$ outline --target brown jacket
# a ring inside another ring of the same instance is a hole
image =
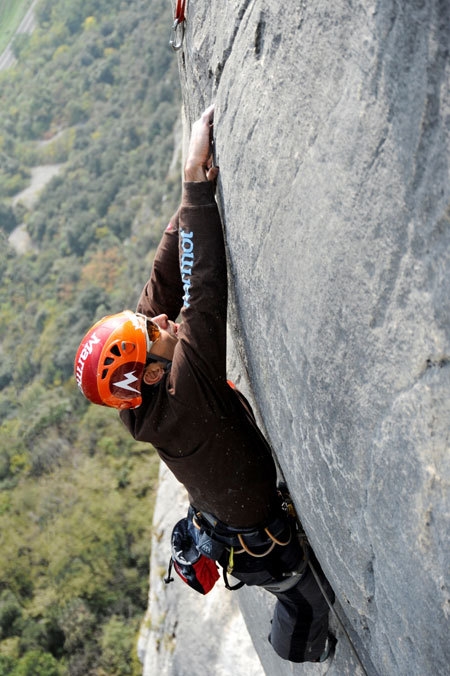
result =
[[[182,318],[171,369],[159,386],[142,386],[143,403],[139,408],[120,412],[120,416],[135,439],[152,443],[162,459],[188,491],[190,502],[197,509],[211,513],[223,522],[235,527],[247,527],[263,523],[273,512],[276,502],[276,472],[269,446],[257,426],[250,408],[243,395],[229,386],[226,379],[227,272],[222,227],[211,183],[184,183],[182,204],[166,230],[156,253],[151,276],[141,294],[137,310],[151,317],[164,313],[175,321],[181,311]]]

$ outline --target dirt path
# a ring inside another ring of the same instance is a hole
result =
[[[27,209],[31,209],[36,203],[40,193],[49,181],[61,171],[63,164],[55,164],[51,165],[44,165],[31,168],[31,184],[24,190],[14,196],[13,201],[13,206],[20,202],[24,204]]]
[[[13,197],[13,206],[19,202],[23,203],[28,209],[32,208],[37,201],[40,193],[50,180],[60,172],[63,166],[62,164],[48,165],[38,166],[31,169],[31,185]],[[18,254],[23,254],[34,247],[27,232],[25,224],[20,224],[9,236],[8,241]],[[34,8],[39,0],[33,0],[30,6],[15,33],[15,35],[20,34],[30,34],[34,31],[35,23]],[[3,70],[13,65],[16,61],[11,48],[14,38],[12,38],[4,51],[0,56],[0,70]]]
[[[31,184],[27,188],[16,195],[13,199],[13,205],[21,202],[27,209],[31,209],[36,203],[41,192],[50,180],[62,170],[64,164],[56,164],[54,165],[46,165],[35,167],[31,169]],[[13,247],[17,254],[21,255],[31,250],[36,250],[26,229],[26,224],[21,224],[14,229],[10,234],[8,238],[9,243]]]

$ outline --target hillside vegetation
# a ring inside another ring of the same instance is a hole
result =
[[[133,306],[146,279],[159,237],[179,199],[179,167],[174,165],[174,130],[179,114],[177,63],[168,45],[172,17],[168,0],[41,0],[36,11],[38,27],[31,36],[19,35],[14,43],[17,66],[0,74],[0,275],[0,423],[0,676],[129,675],[141,673],[135,654],[136,635],[146,605],[151,521],[158,462],[152,447],[133,442],[113,410],[88,405],[76,387],[72,372],[75,352],[83,334],[99,316]],[[32,209],[12,199],[29,184],[32,166],[61,164],[61,172],[51,180]],[[34,245],[21,256],[8,243],[8,234],[24,222]]]

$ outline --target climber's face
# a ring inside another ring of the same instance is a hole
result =
[[[167,314],[162,314],[153,318],[152,321],[160,328],[160,338],[154,342],[150,351],[150,356],[155,357],[160,356],[170,361],[172,360],[175,347],[178,342],[178,336],[179,324],[169,320]]]

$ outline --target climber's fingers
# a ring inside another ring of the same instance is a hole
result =
[[[185,174],[186,180],[202,180],[201,175],[203,171],[203,181],[211,166],[210,160],[212,149],[212,131],[214,116],[214,103],[206,109],[198,120],[193,124],[186,164],[185,169]],[[217,176],[217,172],[213,172],[214,177]]]
[[[214,167],[209,168],[206,175],[208,181],[212,181],[216,180],[217,177],[219,172],[219,167],[214,166]]]

